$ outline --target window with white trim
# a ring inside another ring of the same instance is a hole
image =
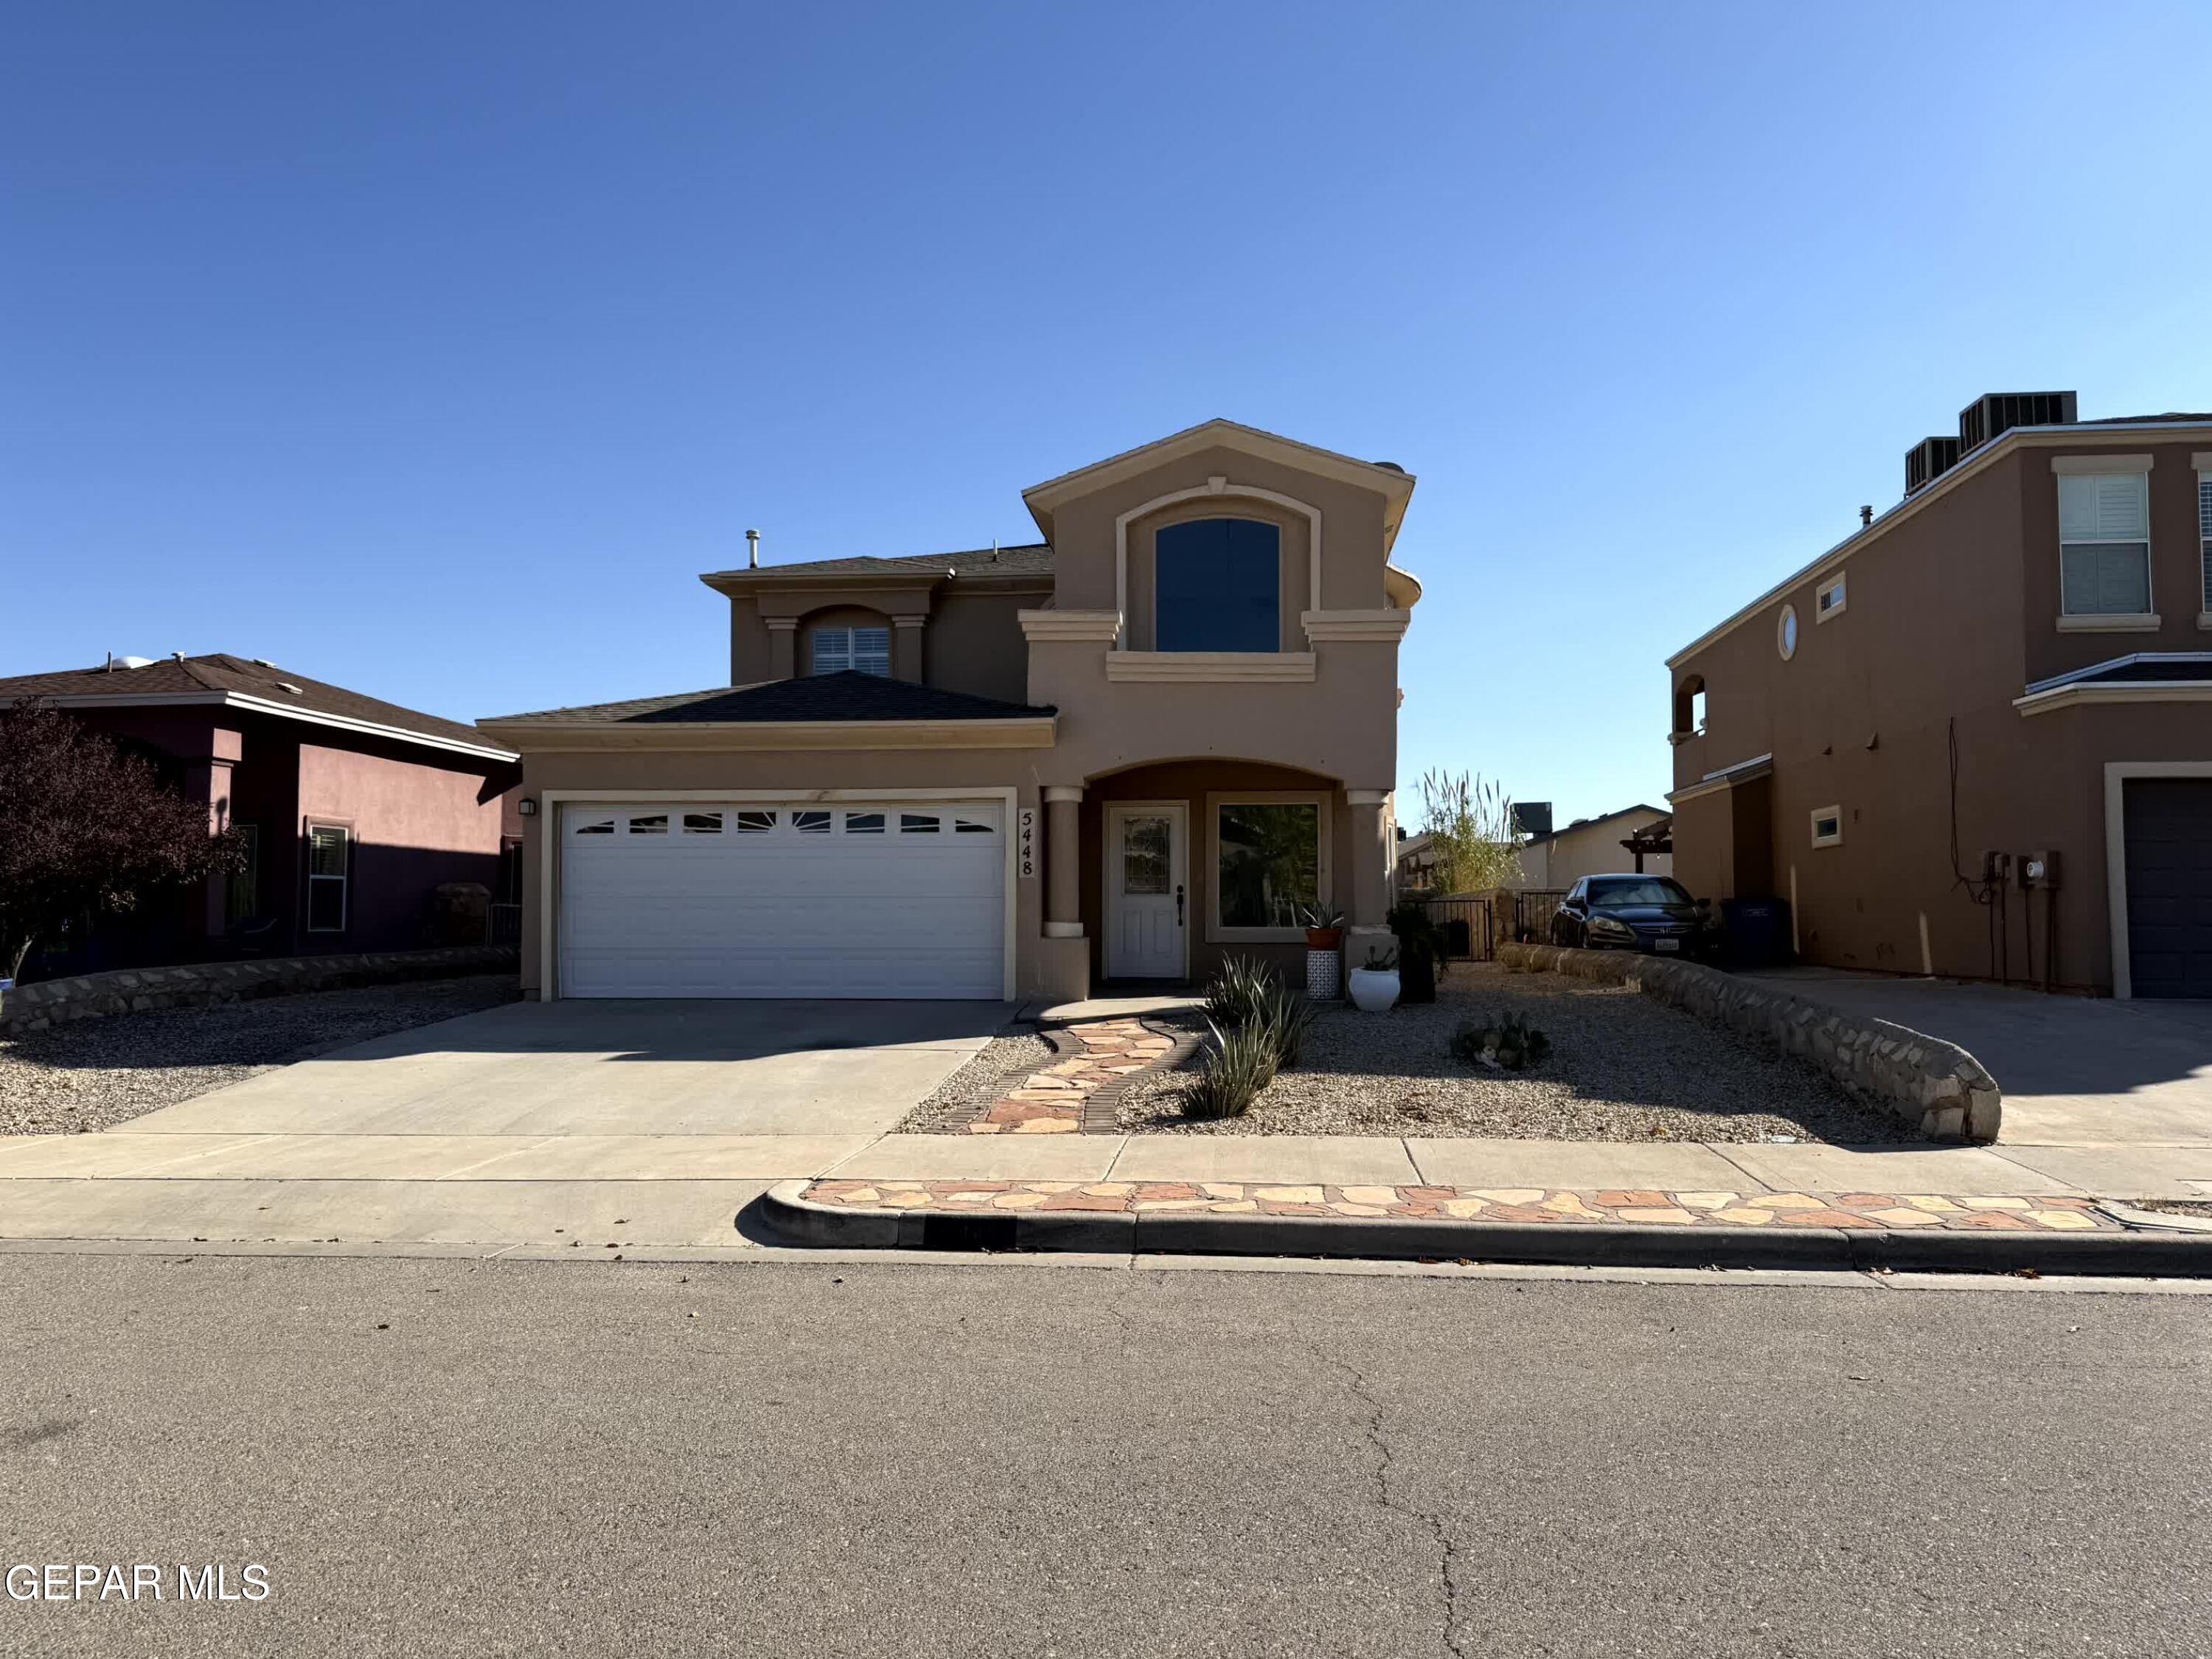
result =
[[[1317,902],[1323,812],[1315,801],[1223,802],[1217,807],[1215,919],[1219,928],[1294,928]]]
[[[1839,805],[1814,810],[1810,815],[1811,844],[1814,848],[1838,846],[1843,839],[1842,819]]]
[[[817,629],[812,635],[811,672],[817,675],[851,671],[888,678],[891,671],[889,628],[836,627]]]
[[[2068,616],[2148,616],[2152,611],[2148,518],[2148,475],[2142,472],[2069,473],[2058,477],[2062,575],[2062,613]]]
[[[346,928],[349,903],[350,833],[344,826],[311,824],[307,828],[308,876],[307,930],[311,933],[339,933]]]
[[[1847,602],[1845,574],[1839,573],[1832,579],[1818,587],[1816,599],[1816,623],[1824,622],[1845,610]]]
[[[2200,540],[2201,611],[2212,615],[2212,472],[2198,472],[2197,477],[2197,508]]]
[[[1164,526],[1154,536],[1154,646],[1160,652],[1275,653],[1280,651],[1280,529],[1273,523],[1217,517]]]

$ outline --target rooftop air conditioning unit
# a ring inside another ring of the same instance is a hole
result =
[[[1961,450],[1969,453],[2014,427],[2075,423],[2077,419],[2075,392],[2068,391],[2030,393],[1985,394],[1960,411],[1959,429]]]
[[[1553,805],[1548,802],[1513,802],[1511,805],[1512,826],[1517,833],[1533,839],[1544,839],[1552,834],[1553,824]]]
[[[1958,463],[1962,450],[1960,439],[1949,436],[1930,435],[1905,453],[1906,496],[1916,494]]]

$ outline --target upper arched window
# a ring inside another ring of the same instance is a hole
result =
[[[1164,526],[1155,534],[1154,586],[1155,649],[1164,652],[1275,653],[1281,648],[1280,530],[1273,523],[1222,517]]]

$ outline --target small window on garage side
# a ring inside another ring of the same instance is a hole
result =
[[[793,816],[795,830],[802,835],[830,833],[832,815],[829,811],[804,810],[794,812]]]
[[[349,830],[339,825],[311,825],[308,830],[308,895],[307,931],[313,933],[343,933],[347,924],[349,878]]]
[[[747,810],[738,811],[734,816],[737,832],[742,835],[753,835],[770,833],[775,829],[779,815],[773,811]]]
[[[939,814],[905,812],[900,815],[900,826],[902,834],[935,834],[940,832],[941,822]]]
[[[956,834],[994,834],[996,827],[994,823],[966,817],[957,817],[955,823]]]
[[[668,816],[664,813],[650,815],[634,815],[628,820],[628,832],[632,835],[665,835],[668,830]]]
[[[1840,573],[1818,587],[1816,603],[1816,622],[1824,623],[1845,610],[1847,603],[1846,577]]]
[[[719,835],[724,832],[724,815],[718,811],[706,812],[687,812],[683,815],[682,823],[683,832],[686,835]]]
[[[571,833],[575,836],[590,836],[613,835],[615,829],[615,821],[612,816],[579,823],[574,825]]]
[[[844,830],[847,834],[882,834],[884,830],[884,815],[880,812],[865,812],[849,811],[844,814]]]
[[[1843,838],[1842,820],[1839,805],[1814,810],[1810,816],[1811,844],[1815,848],[1839,845]]]

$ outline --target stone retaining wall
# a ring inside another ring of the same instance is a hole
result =
[[[1995,1079],[1964,1048],[1889,1022],[1856,1016],[1698,964],[1625,951],[1601,951],[1543,945],[1500,944],[1497,959],[1510,971],[1549,971],[1626,987],[1813,1063],[1861,1097],[1884,1107],[1932,1139],[1992,1142],[1998,1139],[2002,1096]]]
[[[518,969],[519,952],[514,946],[471,946],[386,953],[283,957],[118,970],[47,981],[0,991],[0,1036],[42,1029],[65,1021],[169,1007],[199,1006],[267,996]]]

